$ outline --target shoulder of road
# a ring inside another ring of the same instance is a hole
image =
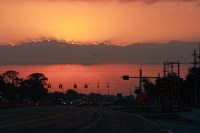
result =
[[[139,115],[150,122],[157,124],[164,128],[169,129],[169,132],[182,133],[189,133],[187,132],[194,133],[199,133],[200,131],[200,109],[195,109],[193,108],[189,110],[191,111],[179,112],[163,112],[165,113],[160,112],[147,110],[146,111],[142,110],[141,112],[139,108],[131,110],[126,108],[120,107],[122,108],[114,108],[115,110],[119,110],[131,113],[135,113]]]

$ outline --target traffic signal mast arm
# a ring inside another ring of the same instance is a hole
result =
[[[159,78],[159,76],[155,76],[155,77],[154,76],[150,76],[138,77],[131,77],[127,75],[122,76],[124,77],[120,77],[124,79],[122,80],[129,80],[131,78],[155,78]]]
[[[136,77],[130,77],[129,75],[125,75],[122,77],[124,81],[125,80],[129,80],[131,78],[135,78],[139,79],[139,87],[142,91],[142,82],[143,78],[159,78],[159,76],[143,76],[142,71],[142,69],[140,69],[140,75]]]

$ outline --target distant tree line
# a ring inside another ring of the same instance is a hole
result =
[[[48,79],[44,74],[40,73],[33,73],[31,74],[25,79],[19,77],[19,72],[13,71],[14,70],[11,70],[7,71],[1,75],[0,76],[0,98],[3,100],[8,100],[23,99],[28,99],[36,101],[39,100],[44,100],[48,93],[47,84]]]
[[[65,93],[56,91],[54,92],[48,92],[48,79],[44,74],[40,73],[33,73],[28,76],[24,79],[20,77],[19,72],[13,71],[14,70],[10,70],[0,75],[0,101],[10,101],[19,100],[38,101],[43,101],[56,100],[61,99],[70,101],[73,100],[82,99],[80,98],[86,97],[89,99],[96,99],[100,100],[106,97],[100,94],[92,93],[88,94],[90,95],[81,94],[76,91],[72,89],[68,89]]]
[[[21,100],[26,99],[32,101],[39,101],[51,99],[59,99],[61,98],[67,100],[74,100],[79,99],[83,97],[87,97],[89,99],[97,99],[101,100],[102,99],[106,97],[100,94],[90,93],[89,95],[79,94],[74,90],[73,89],[69,89],[65,92],[67,93],[57,92],[49,93],[48,90],[48,78],[42,73],[33,73],[28,76],[24,79],[20,77],[19,72],[13,71],[14,70],[9,70],[2,74],[0,74],[0,101],[6,101]],[[179,103],[183,105],[192,106],[197,105],[195,106],[200,106],[200,68],[192,68],[189,72],[185,79],[181,84],[180,92]],[[134,92],[136,96],[137,101],[142,101],[140,102],[152,104],[158,103],[159,99],[160,88],[158,87],[156,83],[151,82],[148,78],[143,78],[142,83],[143,81],[143,90],[139,89],[141,88],[136,88]],[[176,74],[171,75],[174,76],[178,78]]]

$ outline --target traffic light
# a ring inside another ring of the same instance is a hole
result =
[[[84,88],[88,88],[88,85],[86,84],[85,83]]]
[[[59,89],[62,89],[63,87],[63,85],[61,84],[59,84]]]
[[[78,88],[77,87],[77,84],[74,84],[74,89]]]
[[[109,88],[109,83],[107,83],[107,88]]]
[[[129,80],[130,76],[129,78],[129,75],[125,75],[121,78],[123,78],[123,80]]]
[[[100,87],[98,82],[97,87],[98,89]]]

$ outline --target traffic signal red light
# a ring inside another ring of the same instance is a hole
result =
[[[74,89],[78,88],[77,87],[77,84],[74,84]]]
[[[107,88],[109,88],[109,83],[107,83]]]
[[[88,88],[88,85],[86,84],[85,83],[84,88]]]
[[[63,87],[63,85],[61,84],[59,84],[59,88],[62,89]]]

